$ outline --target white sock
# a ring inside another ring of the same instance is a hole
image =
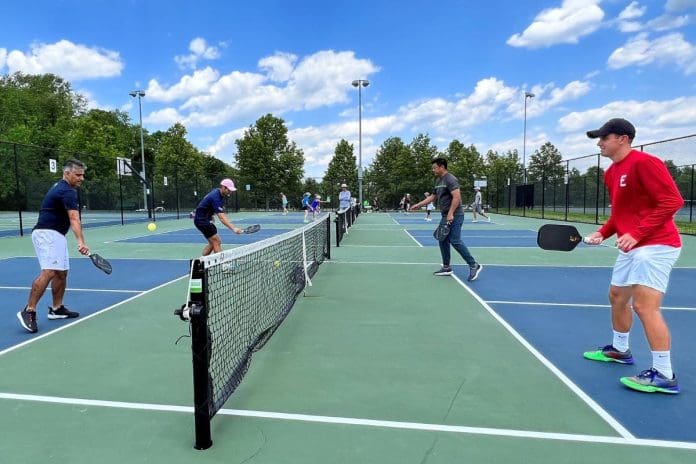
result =
[[[624,333],[613,330],[613,341],[612,345],[620,352],[626,352],[629,348],[629,332]]]
[[[653,360],[653,368],[660,372],[668,379],[673,379],[673,372],[671,364],[671,356],[670,351],[651,351]]]

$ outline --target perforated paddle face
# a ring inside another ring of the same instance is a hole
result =
[[[433,234],[433,236],[436,240],[441,241],[445,240],[446,238],[449,234],[450,230],[450,226],[446,224],[440,224],[435,230]]]
[[[108,260],[102,257],[98,254],[91,254],[89,257],[94,265],[101,270],[107,274],[112,274],[112,267]]]
[[[538,232],[537,239],[537,243],[539,247],[545,250],[560,251],[571,251],[577,247],[577,245],[583,241],[582,237],[574,226],[569,225],[548,224],[541,226]]]
[[[249,234],[258,232],[261,228],[262,227],[258,224],[257,224],[246,227],[243,231],[244,234]]]

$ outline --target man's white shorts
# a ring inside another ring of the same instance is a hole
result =
[[[42,270],[69,270],[69,261],[67,244],[67,240],[65,236],[54,230],[46,229],[37,229],[32,232],[32,240],[40,266]]]
[[[665,293],[668,285],[670,273],[680,254],[682,249],[664,245],[649,245],[636,248],[626,253],[620,251],[613,270],[611,284],[620,287],[635,285],[643,285]]]

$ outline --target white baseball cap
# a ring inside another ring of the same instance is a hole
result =
[[[342,185],[341,183],[341,188],[347,188],[347,184],[343,183]]]
[[[233,192],[234,191],[236,191],[236,188],[233,181],[227,177],[220,182],[220,185],[225,187],[229,190]]]

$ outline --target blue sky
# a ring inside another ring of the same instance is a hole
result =
[[[344,137],[358,149],[358,91],[350,85],[353,79],[368,79],[371,85],[363,90],[363,166],[368,165],[383,140],[398,135],[408,144],[418,133],[427,133],[441,151],[455,138],[484,152],[490,149],[523,151],[525,90],[536,96],[527,100],[527,157],[547,140],[557,146],[566,158],[596,153],[596,146],[583,134],[612,117],[628,117],[637,127],[637,144],[696,133],[696,0],[557,0],[524,2],[507,0],[469,1],[306,1],[258,0],[251,2],[161,0],[100,1],[38,0],[31,2],[5,2],[0,33],[0,72],[56,73],[71,81],[74,89],[88,98],[90,107],[125,110],[138,123],[138,103],[127,94],[139,88],[147,93],[142,102],[144,125],[149,131],[164,130],[179,120],[187,126],[192,144],[232,164],[236,139],[263,114],[271,113],[286,120],[290,137],[305,151],[305,175],[321,177],[338,141]]]

